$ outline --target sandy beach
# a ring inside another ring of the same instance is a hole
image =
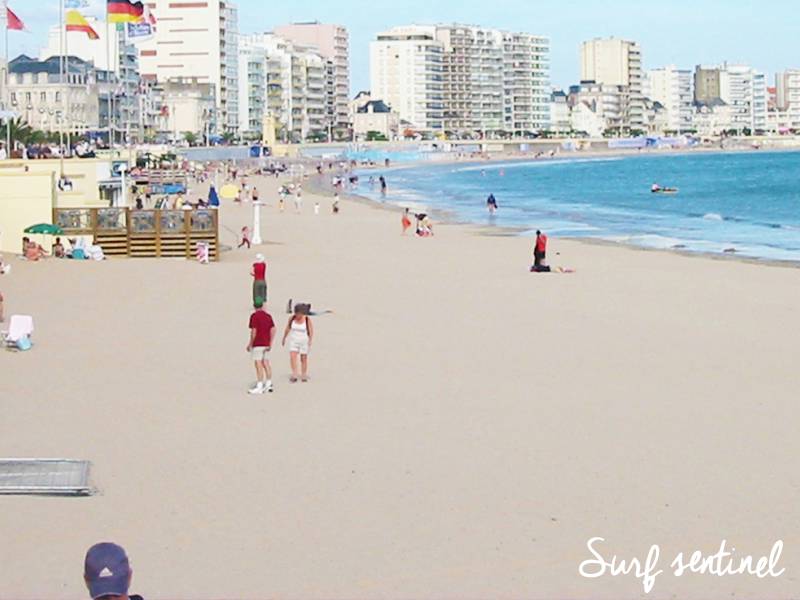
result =
[[[27,353],[0,352],[0,454],[4,457],[65,457],[91,460],[97,495],[85,499],[0,497],[0,600],[63,600],[86,597],[81,578],[84,552],[96,541],[113,540],[128,549],[134,571],[133,591],[149,599],[562,598],[795,598],[800,588],[800,444],[796,432],[800,279],[796,269],[553,239],[549,263],[577,269],[576,274],[529,274],[531,239],[483,234],[479,227],[437,224],[431,240],[400,236],[400,214],[345,199],[334,217],[328,198],[320,198],[321,215],[312,213],[316,196],[306,192],[302,214],[277,212],[277,181],[260,179],[265,246],[223,253],[222,262],[205,266],[182,260],[12,261],[13,272],[0,280],[8,314],[35,315],[35,348]],[[247,352],[251,261],[258,250],[268,257],[269,309],[282,331],[289,297],[335,313],[317,317],[310,383],[291,385],[287,352],[273,349],[274,395],[247,396],[254,374]],[[661,574],[649,596],[634,576],[583,579],[577,569],[588,557],[587,540],[604,536],[608,556],[645,557],[652,543],[661,546],[663,570],[678,552],[715,552],[724,538],[742,554],[767,555],[776,540],[785,541],[781,578]],[[235,246],[233,234],[252,218],[251,206],[222,206],[222,243]]]

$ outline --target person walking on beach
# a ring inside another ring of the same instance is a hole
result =
[[[412,223],[409,217],[409,209],[405,208],[403,215],[401,219],[402,231],[402,235],[406,235],[407,231],[410,227]]]
[[[547,236],[537,229],[536,234],[536,238],[534,246],[534,267],[536,268],[541,267],[546,257],[547,244],[548,240]]]
[[[300,214],[302,207],[302,187],[298,183],[294,191],[294,201],[296,213]]]
[[[294,311],[288,322],[283,335],[282,345],[286,347],[287,339],[289,340],[290,363],[292,372],[290,382],[294,383],[298,381],[298,370],[301,382],[308,382],[308,355],[313,339],[314,331],[313,326],[307,312],[306,306],[299,304],[294,307]],[[298,369],[298,361],[300,364]]]
[[[256,385],[248,390],[248,394],[262,394],[266,392],[273,392],[271,364],[269,358],[269,353],[273,344],[276,330],[274,321],[270,314],[264,310],[264,302],[263,298],[257,298],[254,303],[254,311],[249,319],[250,337],[247,348],[254,362],[257,378]]]
[[[238,246],[239,249],[246,245],[249,250],[251,247],[250,231],[248,226],[243,226],[241,232],[241,241]]]
[[[255,262],[252,266],[251,273],[253,277],[253,301],[254,303],[260,299],[262,302],[266,302],[268,298],[268,291],[266,277],[266,270],[267,266],[263,254],[258,253],[256,256]]]
[[[338,214],[340,209],[339,208],[339,194],[340,193],[336,192],[333,199],[332,204],[332,214]]]
[[[257,187],[253,185],[251,198],[253,203],[257,203],[259,200],[259,192]]]
[[[125,550],[121,547],[112,543],[99,543],[91,547],[85,555],[84,568],[84,581],[90,596],[94,600],[102,598],[109,600],[143,600],[141,596],[128,594],[132,578],[132,571]]]

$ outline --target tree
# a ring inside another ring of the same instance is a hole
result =
[[[236,135],[232,132],[230,131],[226,131],[222,136],[224,143],[228,145],[232,144],[235,139],[236,139]]]
[[[197,145],[198,137],[195,133],[186,131],[184,134],[184,140],[190,145],[188,146],[193,146]]]
[[[366,133],[366,141],[388,141],[386,136],[382,133],[378,131],[371,130]]]

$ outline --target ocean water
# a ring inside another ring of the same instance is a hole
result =
[[[385,172],[389,191],[386,201],[402,205],[450,210],[461,220],[501,227],[521,227],[528,230],[540,229],[553,236],[603,239],[647,247],[717,253],[735,250],[735,255],[771,260],[800,261],[800,152],[748,152],[731,154],[713,153],[678,155],[634,156],[619,158],[569,158],[522,162],[417,166]],[[359,193],[380,201],[379,188],[367,185],[367,177],[378,172],[362,172]],[[496,216],[488,216],[484,200],[493,192],[500,206]],[[677,195],[651,194],[651,184],[680,188]]]

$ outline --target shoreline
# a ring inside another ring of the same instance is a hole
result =
[[[629,151],[585,151],[573,153],[568,157],[545,157],[538,159],[531,157],[488,157],[484,159],[435,161],[416,161],[388,167],[357,167],[356,171],[368,170],[373,171],[382,170],[388,172],[426,167],[455,165],[472,166],[502,162],[529,162],[533,164],[557,160],[578,160],[582,158],[629,158],[690,156],[695,153],[724,155],[734,153],[777,153],[800,152],[800,148],[762,149],[743,148],[739,149],[700,149],[660,150],[644,153]],[[626,248],[643,251],[674,254],[679,256],[709,258],[725,262],[731,261],[755,265],[800,269],[800,260],[785,260],[744,256],[733,253],[714,252],[676,248],[657,248],[595,237],[551,236],[551,238],[586,244]],[[490,225],[462,219],[452,210],[428,206],[429,213],[443,224],[476,227],[479,235],[507,237],[523,237],[533,228],[520,226]],[[400,213],[402,207],[399,200],[382,202],[357,192],[345,190],[341,192],[341,197],[382,209]],[[308,189],[325,196],[332,195],[332,188],[324,184],[317,186],[310,184]],[[321,176],[315,174],[308,177],[308,182]]]

